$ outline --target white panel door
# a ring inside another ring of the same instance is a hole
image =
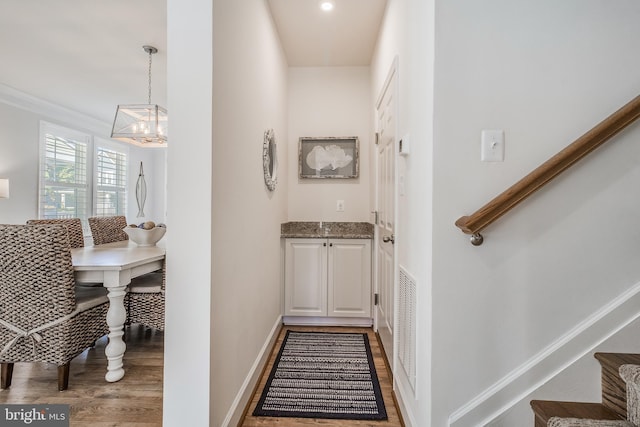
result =
[[[296,316],[326,316],[327,312],[327,239],[307,239],[295,238],[285,240],[285,315]]]
[[[371,241],[367,239],[329,239],[328,269],[328,315],[339,317],[371,317],[372,294],[371,275]]]
[[[378,143],[376,153],[377,178],[376,183],[376,209],[378,213],[375,230],[376,234],[376,262],[377,268],[376,281],[376,291],[379,297],[374,311],[375,315],[375,322],[385,352],[389,361],[393,361],[394,303],[395,264],[394,260],[395,218],[395,175],[396,159],[395,155],[396,137],[396,85],[397,73],[395,63],[391,70],[377,104],[378,134]]]

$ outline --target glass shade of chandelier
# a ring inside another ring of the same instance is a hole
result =
[[[142,48],[149,54],[148,89],[148,104],[136,104],[118,105],[111,134],[111,138],[143,147],[166,147],[167,143],[168,118],[166,109],[156,104],[151,104],[151,77],[152,55],[157,53],[157,48],[146,45]]]

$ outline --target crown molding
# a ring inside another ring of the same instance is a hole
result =
[[[110,139],[111,124],[79,112],[45,100],[0,83],[0,102],[16,108],[22,109],[44,117],[48,120],[53,120],[77,128],[81,128],[96,135]]]

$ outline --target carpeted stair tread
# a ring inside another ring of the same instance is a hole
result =
[[[555,401],[535,400],[531,400],[531,406],[535,415],[535,427],[546,427],[549,419],[553,417],[591,419],[606,420],[618,420],[623,419],[619,414],[600,403],[570,402]]]
[[[600,363],[602,368],[602,403],[610,409],[616,412],[623,418],[627,418],[626,393],[626,385],[619,374],[619,369],[621,365],[630,364],[635,364],[640,365],[640,354],[628,353],[595,353],[594,356]]]

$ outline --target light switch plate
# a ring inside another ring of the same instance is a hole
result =
[[[339,212],[343,212],[345,207],[344,204],[344,200],[337,200],[336,207],[336,211]]]
[[[500,162],[504,161],[505,144],[504,131],[502,130],[482,130],[481,135],[481,161],[486,162]]]

